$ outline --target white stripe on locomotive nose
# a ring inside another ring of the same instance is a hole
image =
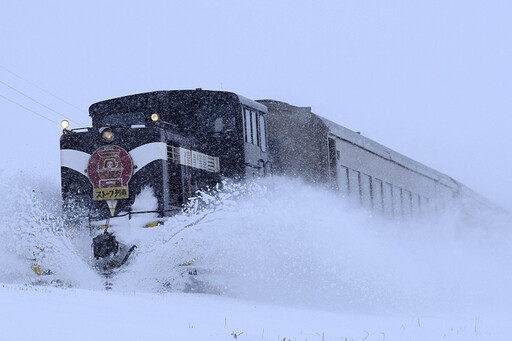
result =
[[[86,171],[90,157],[91,155],[87,153],[75,150],[69,149],[64,149],[60,151],[61,167],[66,167],[74,170],[86,176],[87,176]]]
[[[135,148],[128,152],[132,158],[135,167],[133,173],[134,174],[148,164],[156,160],[167,160],[167,147],[166,143],[162,142],[152,142]]]
[[[191,167],[206,170],[210,172],[220,172],[219,158],[210,156],[205,154],[183,148],[169,146],[173,153],[172,161],[181,164]],[[135,148],[129,152],[134,164],[133,174],[142,169],[143,167],[156,160],[168,160],[168,147],[166,143],[162,142],[153,142]],[[70,149],[63,149],[61,152],[61,167],[66,167],[74,170],[88,177],[86,172],[89,160],[91,155],[87,153]]]

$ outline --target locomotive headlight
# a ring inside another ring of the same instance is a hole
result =
[[[110,128],[105,128],[101,130],[102,137],[106,142],[110,142],[112,141],[114,137],[114,133],[113,132]]]
[[[155,122],[159,120],[159,115],[156,113],[155,113],[151,115],[151,119],[154,123]]]
[[[62,120],[60,123],[61,128],[64,130],[66,130],[69,126],[69,124],[70,126],[69,121],[65,120]]]

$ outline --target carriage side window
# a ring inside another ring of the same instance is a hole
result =
[[[421,199],[421,195],[417,194],[415,195],[417,198],[417,200],[416,201],[418,214],[421,215],[422,213],[422,204],[423,204]]]
[[[349,169],[349,194],[351,199],[355,202],[360,202],[360,193],[359,176],[359,172]]]
[[[363,206],[367,208],[371,208],[372,207],[371,188],[370,180],[370,176],[362,173],[360,175],[361,197],[361,202]]]
[[[392,201],[393,211],[393,215],[395,218],[400,217],[403,215],[402,204],[402,199],[401,188],[398,187],[393,185],[392,188],[392,195],[393,199]]]
[[[348,168],[340,165],[338,172],[338,188],[341,194],[344,195],[348,195],[349,193],[349,185],[348,172]]]
[[[421,204],[421,211],[423,215],[427,215],[431,213],[432,210],[430,206],[430,202],[429,198],[425,197],[422,196],[420,200],[421,201],[420,206]]]
[[[418,195],[418,212],[420,216],[423,216],[425,214],[423,204],[424,206],[424,198],[420,195]]]
[[[260,136],[261,140],[260,142],[261,148],[263,152],[266,152],[267,147],[266,146],[266,136],[265,117],[262,115],[260,115],[260,121],[259,119],[260,127]]]
[[[383,199],[382,182],[381,180],[374,178],[372,178],[372,187],[373,207],[379,212],[383,212]]]
[[[383,191],[383,206],[384,214],[389,217],[393,217],[393,202],[392,189],[392,185],[389,183],[385,182],[382,187]]]
[[[420,214],[420,200],[419,195],[412,193],[412,214],[415,216],[419,216]]]
[[[412,196],[410,191],[406,190],[402,190],[402,203],[403,211],[405,216],[411,216],[412,212]]]

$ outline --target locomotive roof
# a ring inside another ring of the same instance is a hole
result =
[[[241,104],[248,106],[265,113],[268,113],[267,107],[257,102],[232,92],[224,91],[203,90],[199,88],[194,90],[161,90],[123,96],[94,103],[89,107],[89,115],[100,113],[112,103],[122,101],[130,101],[140,99],[148,99],[150,98],[159,102],[166,102],[172,94],[191,94],[196,93],[199,97],[202,93],[210,95],[225,95],[234,99],[237,98]]]

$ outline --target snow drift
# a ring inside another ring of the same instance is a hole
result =
[[[368,212],[354,208],[342,198],[324,189],[312,187],[295,180],[273,177],[244,185],[225,183],[222,189],[206,193],[200,193],[180,215],[165,219],[164,224],[151,228],[142,228],[145,222],[156,217],[119,218],[113,221],[112,229],[122,242],[135,244],[139,247],[128,265],[113,277],[113,291],[173,291],[200,292],[289,305],[333,310],[372,311],[458,310],[476,308],[498,309],[512,303],[508,290],[512,284],[510,272],[512,253],[509,223],[505,218],[481,217],[478,223],[461,219],[457,211],[432,219],[396,222],[375,216]],[[42,268],[51,270],[54,278],[72,286],[95,289],[101,288],[101,278],[90,268],[90,238],[86,232],[66,228],[60,219],[59,196],[57,188],[44,188],[43,182],[34,180],[36,185],[16,183],[9,197],[1,203],[0,254],[2,261],[0,281],[11,283],[32,283],[39,277],[29,268],[35,259]],[[136,204],[145,209],[155,205],[149,188],[139,195]]]

